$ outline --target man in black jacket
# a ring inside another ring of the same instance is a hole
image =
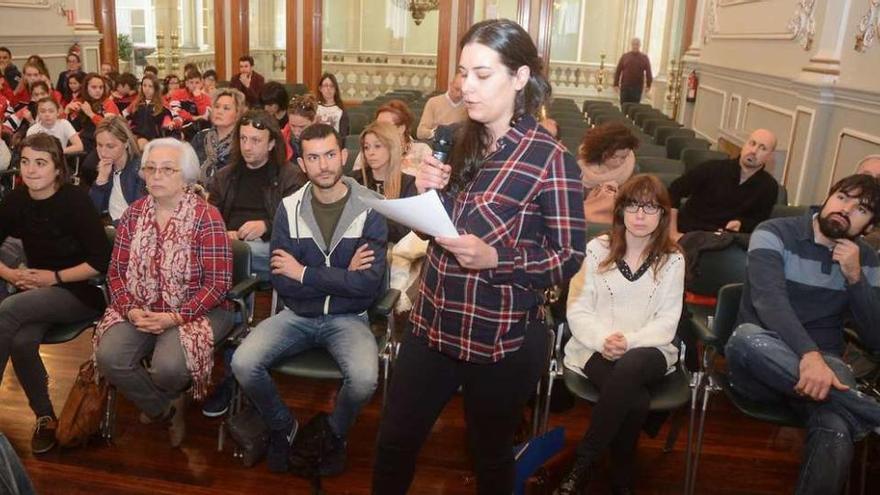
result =
[[[209,201],[217,207],[223,216],[230,238],[246,241],[251,248],[253,272],[267,281],[269,274],[269,243],[275,213],[282,199],[296,191],[305,182],[301,173],[286,161],[286,147],[276,119],[262,110],[250,110],[241,117],[234,132],[230,165],[221,169],[209,184]]]
[[[771,131],[759,128],[751,134],[742,148],[739,158],[704,163],[684,174],[672,183],[669,190],[673,206],[673,236],[676,240],[684,233],[695,231],[725,231],[750,233],[761,222],[769,217],[777,198],[779,186],[775,178],[764,169],[770,163],[778,141]],[[681,207],[681,198],[688,198],[687,202]]]

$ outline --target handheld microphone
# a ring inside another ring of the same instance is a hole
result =
[[[446,163],[449,157],[453,142],[453,130],[451,126],[441,126],[436,129],[432,146],[433,151],[432,156],[442,163]]]

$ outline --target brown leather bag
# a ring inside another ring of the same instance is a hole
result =
[[[99,432],[107,400],[107,381],[102,379],[96,383],[95,377],[96,371],[92,360],[88,360],[80,366],[79,373],[65,403],[58,421],[56,436],[59,445],[66,447],[82,445],[88,442],[91,437]]]

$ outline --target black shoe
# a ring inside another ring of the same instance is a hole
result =
[[[292,449],[290,459],[290,471],[301,477],[310,478],[321,476],[335,476],[340,474],[345,470],[346,456],[346,443],[344,439],[336,435],[329,423],[329,416],[325,413],[319,413],[304,426],[302,434],[297,440]]]
[[[207,417],[218,417],[224,415],[228,410],[232,399],[234,378],[231,376],[226,378],[218,385],[210,396],[204,401],[202,409],[202,414]]]
[[[37,419],[31,443],[32,451],[35,454],[40,454],[48,452],[55,446],[57,442],[55,433],[57,428],[57,421],[54,417],[48,416],[42,416]]]
[[[578,458],[557,489],[553,495],[579,495],[585,492],[591,476],[591,463],[583,459]]]
[[[270,472],[279,473],[287,472],[289,468],[288,461],[291,446],[297,434],[298,424],[294,418],[292,427],[290,429],[276,430],[270,430],[269,435],[269,443],[267,451],[267,466]]]

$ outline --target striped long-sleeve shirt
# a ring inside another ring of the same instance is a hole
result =
[[[427,339],[429,346],[457,359],[472,362],[495,362],[522,346],[527,316],[536,319],[541,289],[560,284],[574,276],[583,261],[585,246],[584,196],[578,167],[573,157],[531,117],[522,117],[498,142],[497,150],[487,156],[477,175],[465,190],[452,197],[445,197],[444,201],[459,232],[475,235],[498,251],[498,267],[485,270],[469,270],[460,266],[455,257],[434,243],[429,246],[418,297],[412,311],[413,333]]]
[[[860,247],[861,279],[855,285],[847,282],[838,264],[832,260],[832,251],[828,248],[815,242],[813,227],[815,211],[805,216],[771,219],[760,224],[752,235],[749,246],[747,277],[737,323],[752,323],[774,332],[799,356],[817,350],[841,355],[844,345],[842,331],[845,317],[850,313],[857,324],[862,342],[871,349],[880,349],[880,270],[877,254],[861,240],[856,241]]]

